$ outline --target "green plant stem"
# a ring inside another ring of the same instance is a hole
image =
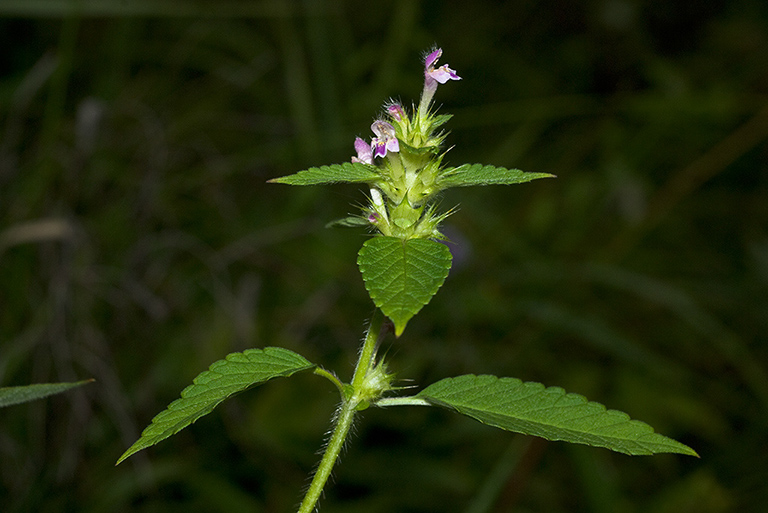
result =
[[[353,386],[355,391],[359,390],[368,372],[372,366],[374,361],[379,336],[383,321],[383,314],[377,307],[370,321],[368,330],[362,345],[352,381]]]
[[[317,470],[308,489],[297,513],[310,513],[314,510],[335,463],[340,453],[353,422],[358,406],[362,400],[359,394],[366,376],[374,364],[376,351],[379,335],[383,321],[383,314],[377,309],[371,319],[359,356],[352,379],[353,394],[347,399],[342,393],[342,402],[335,420],[335,426]]]

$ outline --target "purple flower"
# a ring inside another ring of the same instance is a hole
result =
[[[392,116],[392,118],[399,122],[403,120],[406,116],[404,111],[401,105],[394,103],[387,108],[388,113]]]
[[[435,69],[435,64],[442,54],[442,49],[437,48],[426,57],[424,62],[425,68],[425,80],[418,110],[418,115],[424,117],[428,115],[430,105],[439,82],[441,84],[445,83],[449,80],[462,80],[447,64]]]
[[[434,65],[442,54],[442,49],[438,48],[428,55],[425,60],[425,80],[428,82],[434,80],[442,84],[446,83],[449,80],[460,80],[461,78],[456,74],[455,70],[452,70],[446,63],[438,68],[435,68]]]
[[[376,134],[376,137],[372,139],[371,146],[374,157],[385,157],[388,151],[395,152],[399,152],[399,143],[396,136],[394,127],[388,122],[381,120],[375,120],[371,127],[372,131]]]
[[[373,159],[372,146],[360,137],[356,137],[354,144],[354,147],[358,155],[351,158],[352,162],[358,162],[373,165]]]

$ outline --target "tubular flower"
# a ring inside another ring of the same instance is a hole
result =
[[[438,68],[433,67],[442,54],[442,49],[438,48],[427,56],[425,60],[425,81],[428,82],[434,80],[442,84],[446,83],[449,80],[461,80],[454,70],[450,68],[446,63]]]
[[[435,64],[442,54],[442,49],[438,48],[426,56],[424,63],[425,69],[425,80],[418,111],[420,117],[424,118],[427,116],[432,99],[439,83],[443,84],[450,80],[462,80],[446,63],[438,68],[435,68]]]
[[[372,139],[371,146],[374,157],[385,157],[388,151],[395,152],[399,152],[399,143],[396,136],[394,127],[388,122],[381,120],[375,120],[371,127],[372,131],[376,134],[376,137]]]
[[[354,143],[354,147],[357,153],[357,156],[353,156],[351,160],[354,162],[364,163],[366,164],[373,165],[373,156],[371,144],[367,143],[366,141],[359,137],[357,137]]]

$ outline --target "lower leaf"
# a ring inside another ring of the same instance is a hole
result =
[[[558,387],[545,387],[541,383],[523,382],[514,378],[501,378],[490,375],[465,375],[444,379],[431,385],[415,396],[432,404],[449,408],[489,425],[503,429],[544,438],[601,447],[631,455],[648,455],[658,453],[674,453],[698,456],[690,447],[655,432],[651,426],[636,420],[631,420],[627,414],[616,410],[608,410],[601,404],[589,401],[581,395],[566,392]]]
[[[276,377],[286,377],[298,372],[316,366],[300,355],[286,349],[275,347],[268,347],[263,349],[249,349],[241,353],[231,353],[224,359],[213,363],[208,370],[201,373],[193,380],[193,384],[185,388],[181,393],[181,397],[170,404],[167,409],[155,416],[150,424],[142,433],[140,438],[118,459],[117,464],[139,451],[155,444],[175,434],[211,411],[219,404],[229,397],[250,387]]]

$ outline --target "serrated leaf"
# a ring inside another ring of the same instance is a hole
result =
[[[50,383],[34,384],[21,386],[5,387],[0,388],[0,407],[4,407],[28,402],[64,392],[71,389],[95,381],[93,380],[84,380],[76,382]]]
[[[544,173],[532,173],[526,172],[516,169],[509,169],[490,165],[476,164],[465,164],[456,168],[447,170],[438,178],[437,185],[438,189],[446,189],[452,187],[487,185],[506,185],[524,183],[540,178],[556,177],[555,175]]]
[[[167,409],[155,416],[149,426],[142,432],[141,437],[117,460],[117,465],[136,452],[151,446],[175,434],[210,412],[219,404],[229,397],[250,387],[276,377],[285,377],[315,366],[300,355],[286,349],[275,347],[268,347],[263,349],[249,349],[241,353],[232,353],[222,360],[217,361],[193,380],[193,384],[185,388],[181,393],[181,397],[170,404]]]
[[[370,239],[362,247],[358,256],[358,263],[367,289],[376,306],[394,322],[396,337],[401,335],[408,321],[426,305],[444,282],[451,265],[451,253],[445,245],[431,240],[423,239],[404,239],[380,236]]]
[[[328,165],[317,167],[313,167],[290,175],[268,180],[269,183],[279,183],[293,185],[318,185],[318,184],[371,182],[381,178],[375,167],[370,165],[354,162],[347,162],[347,163]]]
[[[658,453],[675,453],[698,456],[694,449],[657,433],[647,424],[630,418],[627,414],[614,410],[608,410],[601,404],[589,401],[581,395],[569,393],[558,387],[545,388],[541,383],[523,382],[514,378],[500,378],[490,375],[465,375],[444,379],[431,385],[415,396],[433,404],[449,408],[489,425],[503,429],[544,438],[601,447],[631,455],[646,455]]]

